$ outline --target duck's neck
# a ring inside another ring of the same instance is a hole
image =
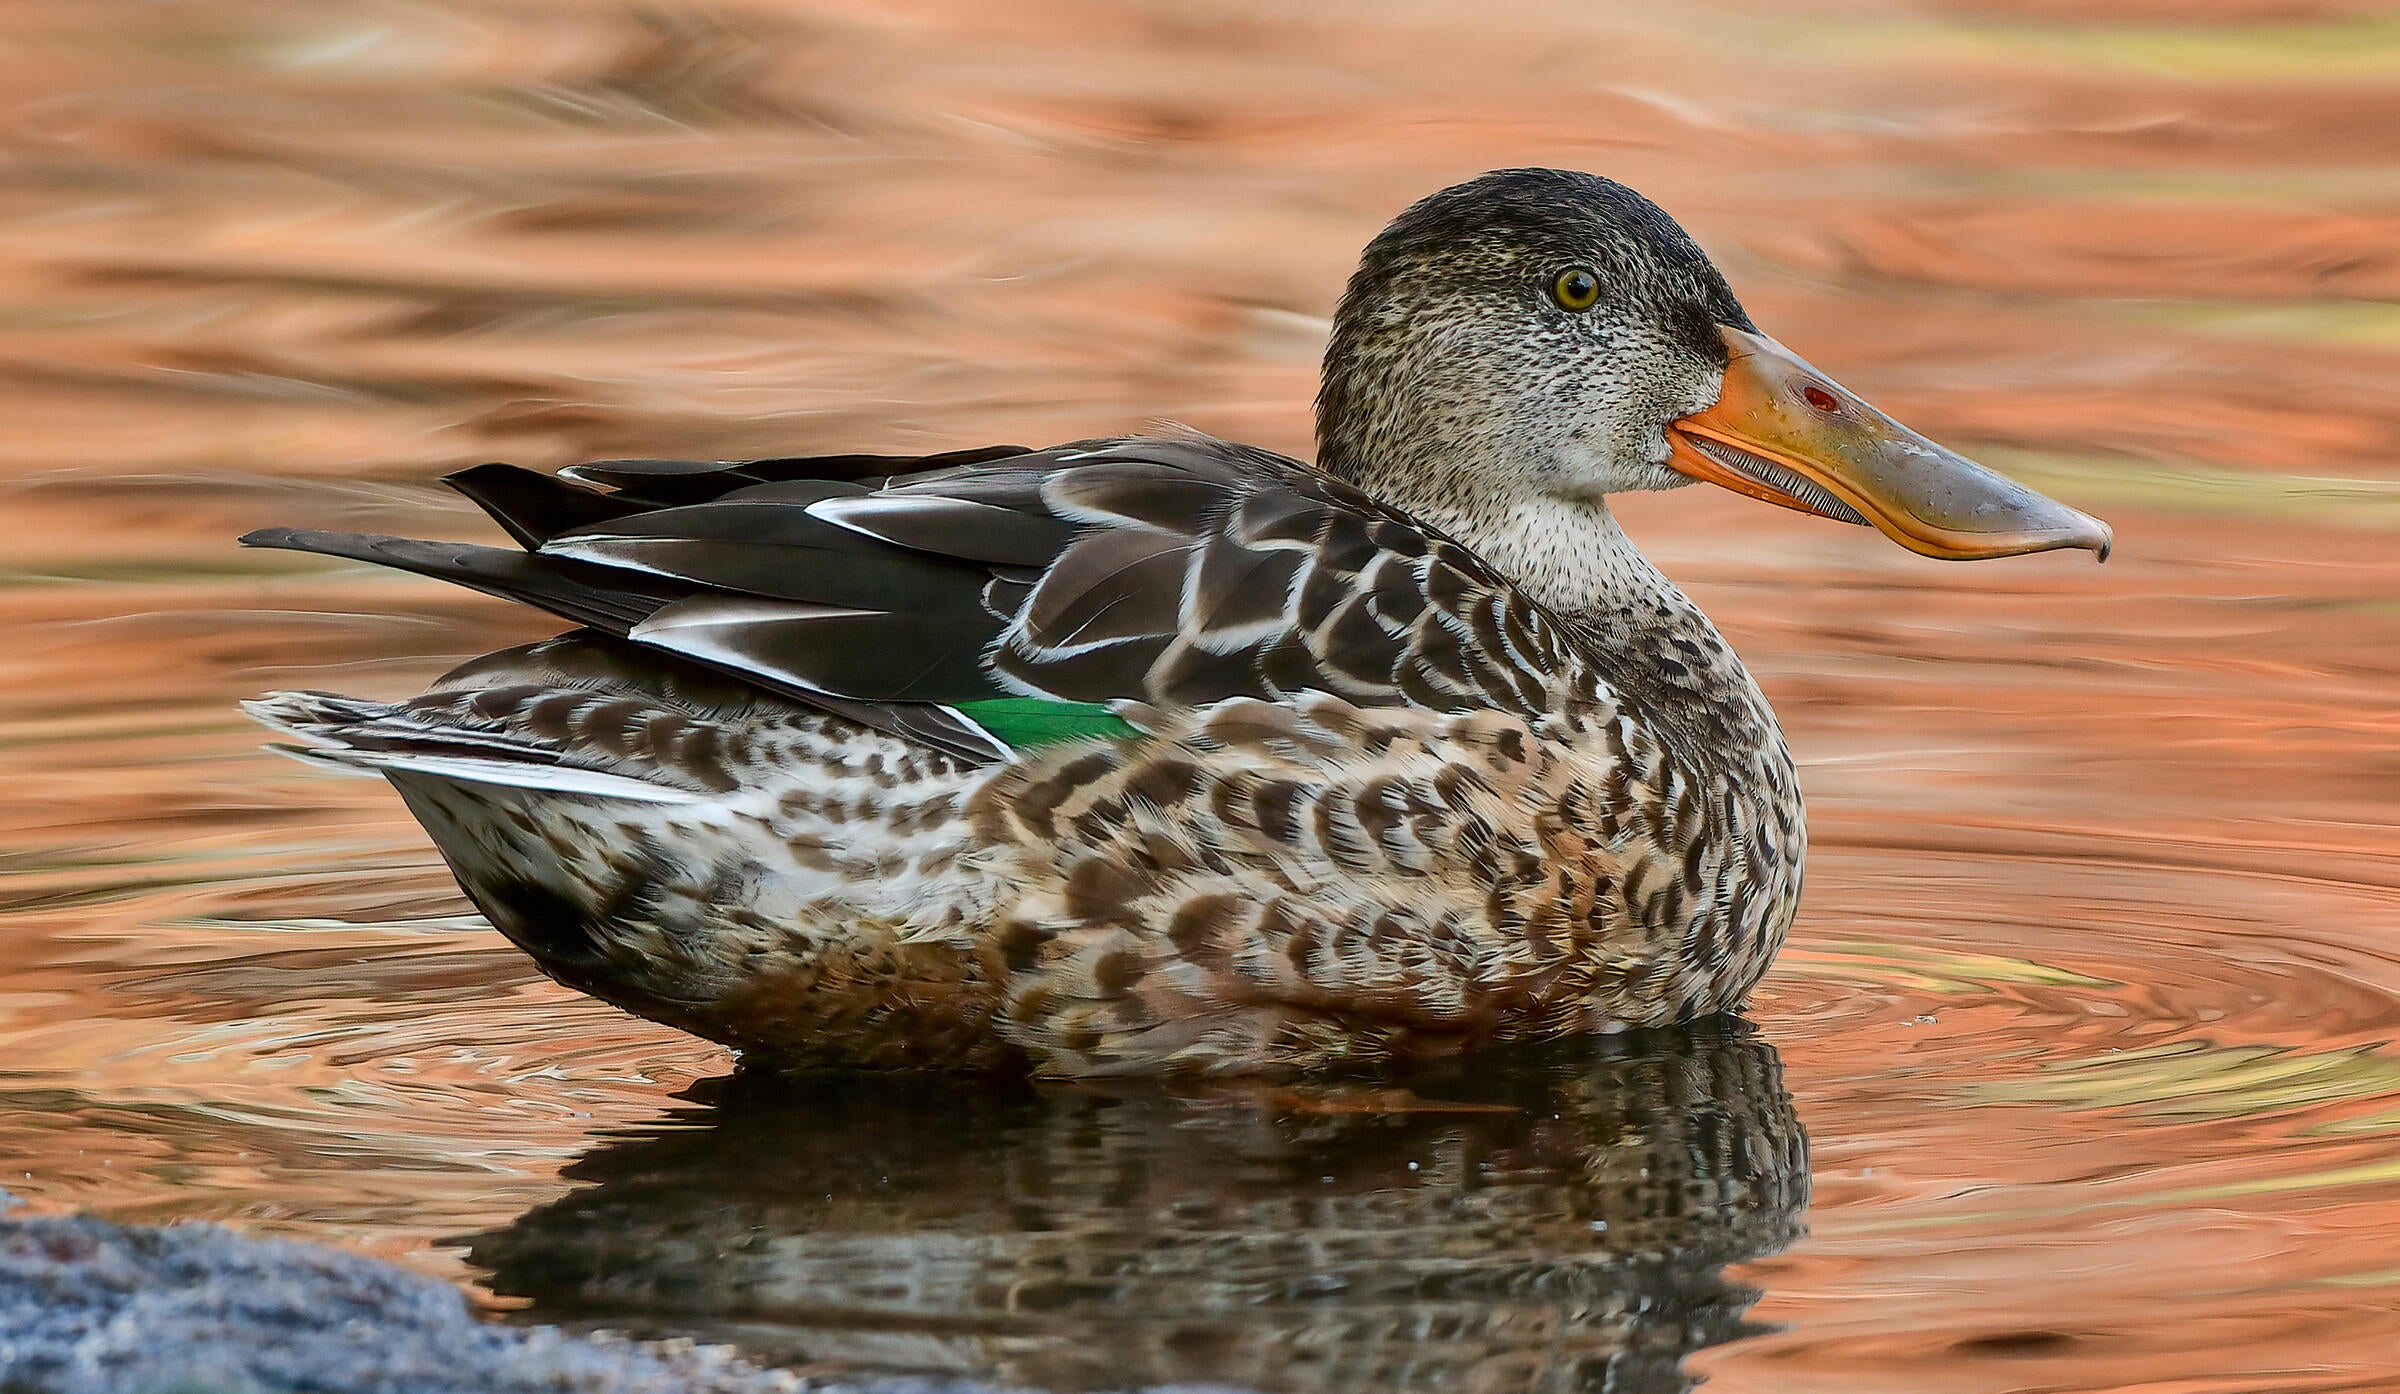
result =
[[[1764,764],[1788,770],[1789,755],[1772,711],[1746,669],[1708,618],[1643,556],[1622,531],[1603,498],[1584,500],[1541,495],[1496,499],[1461,493],[1448,497],[1386,498],[1465,545],[1578,632],[1589,659],[1617,693],[1674,750],[1739,780],[1754,776]]]

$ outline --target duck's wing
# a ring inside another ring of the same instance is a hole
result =
[[[1243,695],[1273,700],[1320,690],[1362,705],[1541,712],[1555,709],[1582,670],[1558,623],[1463,548],[1353,489],[1286,458],[1210,438],[1092,441],[1043,451],[986,451],[917,459],[847,456],[716,465],[642,460],[581,466],[555,477],[494,465],[452,478],[527,550],[279,530],[251,534],[245,542],[375,560],[506,596],[883,728],[982,760],[1006,754],[974,704],[1041,702],[1188,708]]]

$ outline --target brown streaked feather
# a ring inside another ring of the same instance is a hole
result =
[[[1187,537],[1138,529],[1098,530],[1063,549],[1046,569],[1027,606],[1013,619],[1024,632],[1041,636],[1039,648],[1063,654],[1096,643],[1171,635],[1177,631],[1191,544]]]
[[[1225,486],[1236,481],[1212,460],[1197,466],[1181,460],[1154,460],[1117,455],[1104,461],[1058,472],[1045,480],[1041,498],[1054,514],[1104,528],[1142,527],[1177,536],[1196,537],[1211,530],[1212,517],[1232,503]],[[1189,443],[1178,441],[1163,443],[1181,447]]]
[[[1043,513],[985,503],[974,499],[919,495],[897,500],[886,495],[866,495],[854,498],[828,499],[811,507],[812,515],[860,534],[906,548],[967,561],[1032,568],[1047,567],[1071,538],[1074,525]]]

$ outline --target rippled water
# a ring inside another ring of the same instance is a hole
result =
[[[207,2],[130,8],[19,0],[1,22],[0,503],[0,1185],[129,1219],[201,1215],[390,1253],[537,1318],[709,1335],[809,1369],[944,1368],[1063,1388],[1201,1375],[1279,1388],[1830,1390],[2367,1391],[2400,1383],[2400,394],[2400,16],[2345,0],[1590,5],[945,3]],[[1652,193],[1717,253],[1760,323],[1910,422],[2111,518],[2118,554],[1942,567],[1847,530],[1693,489],[1631,503],[1628,529],[1717,616],[1759,673],[1803,758],[1815,839],[1807,905],[1746,1032],[1672,1035],[1496,1062],[1395,1095],[727,1088],[723,1054],[552,987],[475,922],[394,797],[259,754],[232,701],[280,684],[402,694],[459,656],[544,631],[537,619],[408,578],[233,550],[230,536],[266,521],[484,536],[429,480],[473,460],[942,446],[1083,436],[1163,417],[1299,450],[1325,314],[1360,242],[1408,199],[1482,167],[1538,161],[1601,169]]]

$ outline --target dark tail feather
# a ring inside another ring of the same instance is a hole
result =
[[[666,506],[707,501],[734,490],[763,483],[803,480],[868,481],[903,470],[914,473],[1026,454],[1024,447],[997,446],[927,456],[857,455],[785,458],[726,463],[656,460],[605,461],[579,466],[563,478],[499,462],[479,465],[445,475],[442,482],[477,504],[529,551],[572,529],[608,522]],[[591,484],[615,488],[605,493]]]
[[[467,543],[422,541],[377,535],[268,527],[240,537],[242,545],[315,553],[389,566],[525,604],[620,638],[666,605],[698,593],[696,587],[634,571],[563,558]],[[938,748],[978,764],[1008,757],[1009,749],[947,707],[920,703],[880,703],[843,698],[762,679],[758,674],[735,670],[733,676],[867,726]]]
[[[268,527],[239,538],[242,545],[315,553],[374,563],[468,587],[498,597],[526,604],[620,637],[666,605],[694,594],[691,586],[582,562],[475,544],[423,541],[376,535]]]
[[[561,470],[561,476],[578,483],[609,487],[622,497],[650,507],[680,506],[715,500],[732,491],[758,484],[805,480],[872,482],[897,474],[913,474],[992,461],[1030,453],[1025,446],[1002,445],[965,449],[924,456],[861,454],[766,458],[744,461],[710,462],[663,459],[628,459],[587,462]]]
[[[614,520],[647,511],[648,505],[576,485],[557,477],[502,463],[487,463],[447,474],[441,481],[476,504],[529,551],[570,529]]]

